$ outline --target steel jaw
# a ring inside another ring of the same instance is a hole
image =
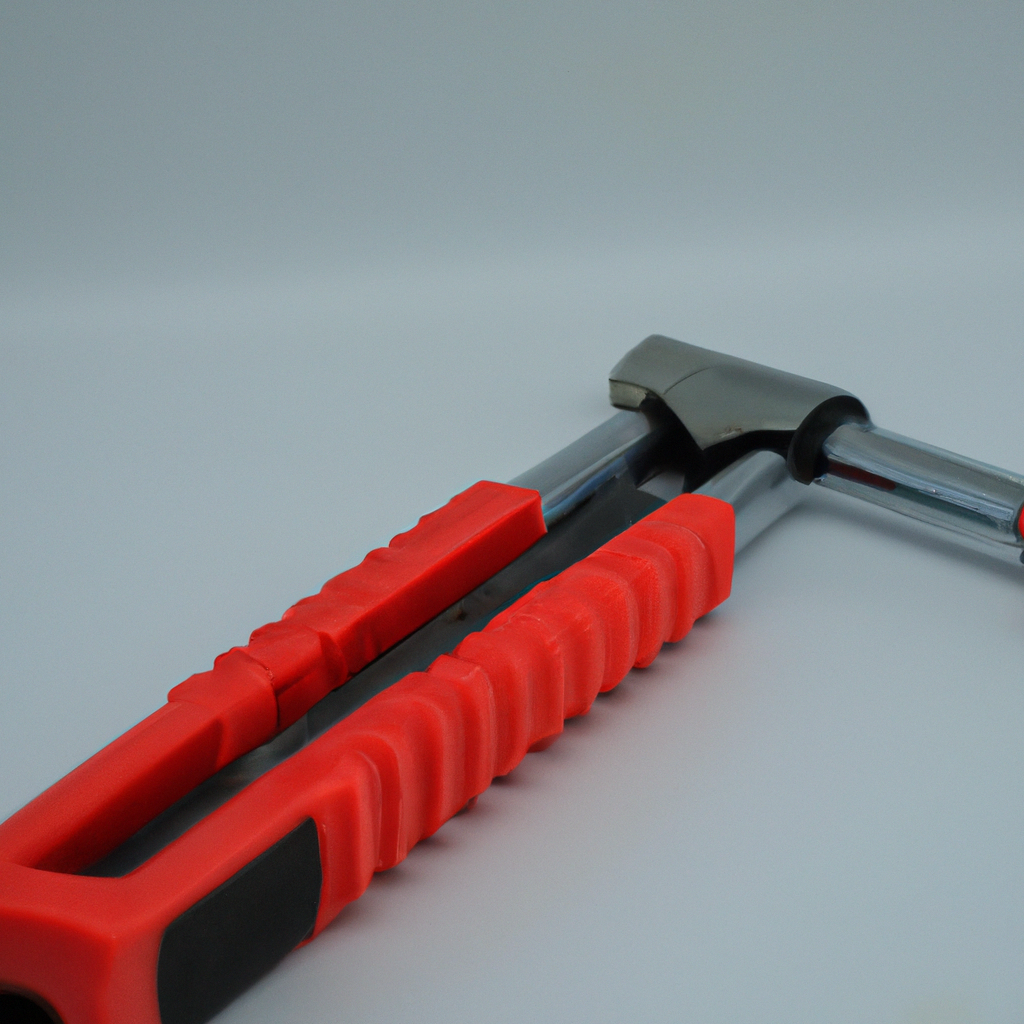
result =
[[[864,404],[840,388],[656,335],[632,349],[610,373],[610,397],[614,406],[648,412],[651,424],[671,424],[651,429],[671,432],[689,489],[741,502],[737,509],[739,547],[772,521],[759,507],[761,494],[776,496],[766,503],[776,509],[786,478],[804,484],[814,483],[901,513],[949,532],[962,543],[1013,563],[1023,560],[1024,477],[881,429],[872,423]],[[799,501],[799,489],[787,488],[788,503]],[[743,516],[758,520],[759,529],[752,533]],[[785,474],[778,464],[785,459]]]

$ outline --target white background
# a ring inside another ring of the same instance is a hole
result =
[[[338,5],[8,6],[0,17],[0,816],[5,816],[159,705],[168,689],[476,478],[510,479],[603,419],[607,370],[647,333],[663,333],[841,385],[861,397],[879,424],[1011,469],[1023,469],[1024,7],[1007,4],[375,4]],[[735,1021],[1002,1024],[1024,1020],[1024,689],[1024,606],[1018,572],[922,537],[917,529],[819,494],[740,556],[731,601],[482,797],[475,812],[455,819],[219,1018],[226,1022]]]

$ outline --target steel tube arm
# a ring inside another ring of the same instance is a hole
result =
[[[839,427],[825,440],[822,451],[824,471],[815,479],[816,484],[850,495],[947,530],[1003,559],[1020,562],[1024,543],[1021,534],[1021,514],[1024,507],[1024,477],[878,428],[871,423],[848,423]]]

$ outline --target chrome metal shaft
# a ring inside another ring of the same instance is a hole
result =
[[[515,485],[540,491],[545,519],[549,526],[580,505],[608,480],[627,471],[637,480],[644,478],[652,466],[655,449],[664,439],[662,427],[641,413],[625,411],[619,413],[540,464],[511,481]],[[705,483],[697,491],[730,502],[736,511],[736,551],[740,550],[805,496],[808,489],[791,478],[784,459],[775,453],[763,451],[748,454]],[[685,480],[680,472],[669,469],[643,487],[666,500],[682,492]]]
[[[736,519],[735,549],[737,554],[756,537],[804,499],[809,489],[793,479],[784,458],[774,452],[760,451],[748,454],[715,476],[695,491],[729,502],[734,508]]]
[[[1024,561],[1021,515],[1024,508],[1024,477],[884,430],[869,423],[845,423],[823,442],[825,468],[815,483],[950,531],[965,543],[1008,561]],[[512,482],[541,492],[545,521],[551,526],[585,501],[605,482],[628,471],[637,482],[650,474],[659,447],[665,440],[665,428],[641,412],[622,411]],[[702,485],[697,491],[724,499],[734,506],[737,516],[737,551],[793,506],[808,492],[790,476],[784,459],[771,451],[749,453]],[[666,498],[684,489],[683,475],[671,470],[644,487]]]
[[[834,431],[822,445],[827,469],[814,482],[953,532],[1007,560],[1020,561],[1024,545],[1020,531],[1021,512],[1024,507],[1024,477],[884,430],[870,424],[847,423]]]
[[[635,479],[643,478],[653,452],[663,435],[661,428],[641,412],[622,411],[618,413],[549,458],[512,480],[510,484],[539,491],[541,495],[545,522],[550,526],[580,505],[607,481],[629,470]]]

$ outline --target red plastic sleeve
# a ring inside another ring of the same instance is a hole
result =
[[[373,860],[378,871],[389,868],[499,776],[508,773],[529,750],[543,749],[562,732],[564,719],[587,712],[598,693],[615,687],[631,668],[650,664],[665,641],[678,642],[699,618],[726,598],[730,589],[734,540],[732,507],[714,499],[687,495],[673,501],[555,578],[537,586],[481,631],[466,638],[450,656],[441,657],[424,673],[413,673],[362,707],[332,731],[329,743],[349,752],[357,751],[373,766],[380,790],[379,815],[370,832],[379,836]],[[323,900],[320,927],[343,905]],[[365,883],[348,874],[341,889],[350,895]]]
[[[361,564],[329,580],[318,594],[291,607],[279,621],[255,630],[248,646],[235,648],[216,659],[213,670],[195,675],[170,691],[168,703],[39,796],[0,827],[0,860],[53,871],[75,871],[99,859],[217,770],[262,743],[305,713],[313,704],[381,653],[512,561],[545,532],[539,495],[535,491],[480,481],[382,548],[370,552]]]
[[[92,878],[48,872],[10,862],[0,841],[0,955],[0,978],[45,996],[69,1024],[159,1024],[155,979],[161,939],[168,925],[308,818],[317,825],[323,884],[314,935],[363,892],[375,871],[386,870],[526,755],[558,738],[566,718],[586,712],[599,692],[613,688],[633,666],[649,664],[664,642],[682,639],[694,621],[729,596],[735,530],[731,505],[691,494],[672,501],[573,567],[537,587],[427,670],[407,676],[259,779],[124,878]]]

